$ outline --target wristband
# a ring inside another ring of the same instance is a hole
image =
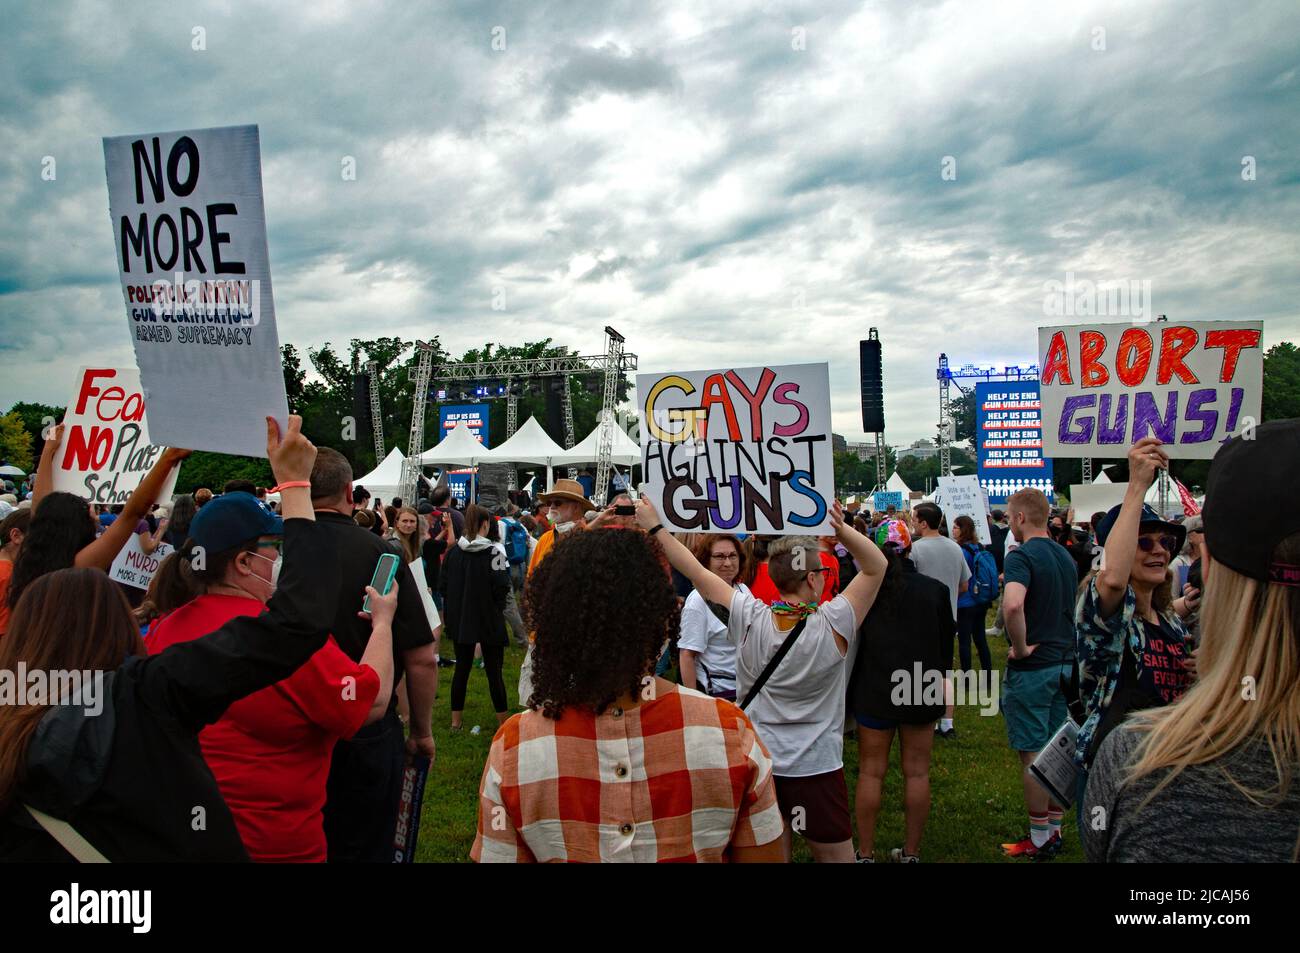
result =
[[[290,488],[311,488],[310,481],[304,480],[299,481],[289,481],[278,485],[272,488],[269,492],[278,492]]]
[[[647,535],[652,536],[656,533],[664,528],[663,524],[661,523],[655,526],[648,531]]]

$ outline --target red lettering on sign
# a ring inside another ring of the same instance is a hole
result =
[[[1107,343],[1104,333],[1097,331],[1083,331],[1080,340],[1081,364],[1081,384],[1084,388],[1103,386],[1109,381],[1109,372],[1100,359],[1105,350]]]
[[[1053,383],[1053,377],[1058,377],[1061,384],[1068,385],[1074,384],[1069,365],[1069,355],[1063,331],[1057,331],[1053,336],[1049,345],[1042,376],[1042,385]]]
[[[1228,382],[1234,379],[1241,349],[1260,347],[1261,331],[1244,329],[1222,329],[1207,332],[1205,340],[1206,349],[1222,347],[1224,352],[1220,376],[1220,382]]]
[[[1116,358],[1116,375],[1126,387],[1136,387],[1141,384],[1148,372],[1152,357],[1154,344],[1150,334],[1142,328],[1129,328],[1124,331],[1119,342]]]
[[[1186,355],[1196,348],[1199,338],[1198,332],[1194,329],[1183,325],[1163,329],[1161,339],[1161,350],[1158,364],[1157,383],[1166,386],[1171,380],[1172,376],[1177,375],[1182,384],[1198,384],[1199,380],[1183,361]]]

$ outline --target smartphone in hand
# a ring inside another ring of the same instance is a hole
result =
[[[395,577],[401,563],[400,557],[392,553],[386,553],[380,556],[373,575],[370,584],[380,595],[386,595],[392,588]],[[369,594],[363,602],[362,611],[367,613],[371,611]]]

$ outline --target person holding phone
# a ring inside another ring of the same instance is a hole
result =
[[[383,597],[367,586],[372,634],[360,663],[349,659],[332,637],[292,675],[231,705],[219,720],[199,733],[200,746],[252,860],[261,862],[325,862],[327,851],[322,819],[330,759],[335,742],[384,717],[393,676],[391,621],[397,598],[395,591]],[[236,492],[219,496],[195,516],[180,555],[161,570],[190,588],[196,597],[161,620],[150,635],[149,652],[153,656],[214,631],[232,619],[260,615],[276,591],[283,561],[284,522],[252,494]]]
[[[397,573],[398,602],[391,626],[395,674],[383,717],[334,745],[323,818],[330,862],[391,862],[407,753],[433,758],[432,709],[438,681],[436,632],[432,629],[412,571],[404,564]],[[334,622],[331,631],[341,650],[355,662],[362,662],[372,636],[371,627],[357,616],[363,601],[362,591],[372,578],[380,555],[396,552],[390,545],[353,521],[352,472],[350,461],[335,449],[321,448],[311,474],[311,495],[317,518],[336,546],[342,582],[341,588],[319,590],[334,609]],[[404,675],[410,736],[404,736],[396,695]]]
[[[504,613],[510,589],[508,566],[504,546],[492,539],[493,521],[489,511],[473,503],[465,513],[465,533],[447,554],[439,580],[445,607],[444,632],[456,643],[456,661],[451,694],[451,730],[460,731],[469,677],[477,645],[481,648],[483,665],[499,725],[508,718],[508,701],[502,672],[507,641]]]
[[[301,418],[291,415],[285,431],[267,417],[267,453],[273,473],[284,489],[283,564],[274,593],[259,614],[234,616],[204,637],[177,644],[161,654],[148,655],[124,597],[101,569],[88,567],[54,570],[33,581],[15,607],[9,632],[0,643],[0,668],[103,672],[98,706],[70,702],[0,707],[0,860],[40,862],[103,859],[113,862],[229,862],[249,859],[235,820],[200,752],[197,736],[237,702],[290,676],[324,645],[329,635],[331,611],[318,593],[338,588],[337,558],[327,534],[316,524],[305,483],[317,450],[301,432]],[[68,739],[77,739],[82,757],[68,759]]]

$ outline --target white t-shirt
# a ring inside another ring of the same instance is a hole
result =
[[[856,639],[857,621],[851,604],[841,595],[825,603],[809,617],[804,631],[746,712],[773,759],[773,774],[786,777],[806,777],[834,771],[843,766],[843,734],[849,653],[841,655],[833,634],[838,633],[851,647]],[[737,646],[737,699],[742,700],[789,633],[777,631],[769,606],[747,592],[737,591],[733,596],[727,630],[730,641]]]
[[[710,609],[698,591],[692,591],[685,601],[681,613],[678,648],[698,653],[695,662],[697,683],[701,691],[719,692],[736,690],[735,672],[736,650],[727,635],[727,627]],[[737,589],[749,593],[742,583]]]
[[[957,602],[961,583],[969,581],[971,574],[961,546],[948,537],[936,536],[913,539],[911,551],[912,562],[920,573],[939,580],[948,586],[954,622],[957,617]]]

